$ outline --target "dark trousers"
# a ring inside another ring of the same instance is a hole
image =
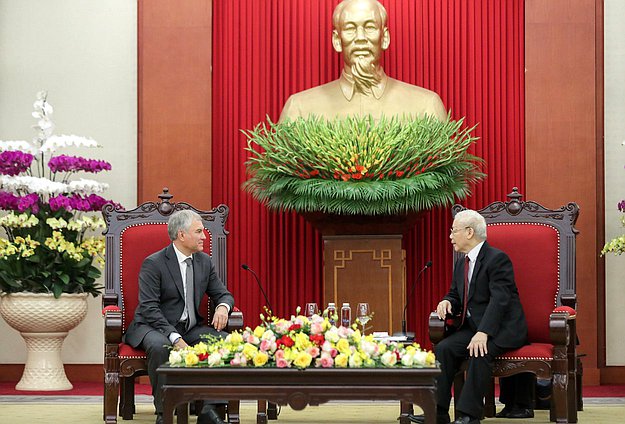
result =
[[[533,409],[533,396],[535,381],[535,376],[531,373],[520,373],[515,375],[507,377],[503,377],[499,379],[500,393],[500,402],[507,406],[525,409]]]
[[[456,408],[461,414],[479,418],[483,416],[484,400],[484,395],[489,384],[492,379],[492,370],[494,358],[506,351],[489,340],[487,344],[488,354],[482,357],[469,357],[468,345],[475,333],[466,323],[459,330],[445,338],[435,347],[436,358],[440,362],[441,372],[437,380],[437,406],[439,411],[448,411],[451,399],[451,391],[454,379],[463,361],[468,359],[468,366],[465,383],[459,398],[455,400]]]
[[[171,343],[167,337],[158,331],[154,330],[147,333],[140,345],[146,352],[148,360],[148,373],[151,385],[155,408],[157,414],[161,414],[163,410],[161,391],[163,383],[156,373],[156,369],[168,361],[170,351]],[[208,334],[220,337],[225,337],[228,333],[220,332],[211,327],[200,325],[196,325],[187,332],[181,334],[185,342],[190,345],[194,345],[202,341],[201,336]]]

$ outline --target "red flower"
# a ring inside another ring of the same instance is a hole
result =
[[[351,178],[355,180],[359,180],[362,179],[362,174],[360,173],[353,173],[351,176]]]
[[[399,177],[403,176],[404,172],[405,171],[396,171],[396,173],[395,173],[397,177]]]
[[[301,328],[301,324],[294,323],[289,327],[288,331],[295,331],[300,329]]]
[[[347,181],[351,178],[350,174],[342,174],[341,177],[343,181]]]
[[[310,341],[314,343],[318,346],[321,346],[325,341],[323,334],[316,334],[314,335],[310,335],[309,337]]]
[[[310,176],[313,177],[319,175],[319,171],[315,169],[315,170],[310,171]]]
[[[198,357],[199,361],[205,361],[208,357],[209,356],[208,353],[202,353],[198,354]]]
[[[356,165],[356,171],[360,172],[361,174],[362,172],[365,168],[364,166],[360,165]]]
[[[286,335],[285,335],[276,341],[278,346],[292,347],[294,344],[295,343],[293,339]]]

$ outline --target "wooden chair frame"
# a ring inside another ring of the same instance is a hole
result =
[[[508,196],[508,202],[495,202],[478,211],[486,219],[487,225],[507,224],[542,223],[555,228],[558,233],[559,243],[558,249],[559,261],[559,290],[555,300],[554,311],[549,318],[549,332],[553,349],[552,358],[511,357],[513,358],[498,357],[494,362],[493,377],[503,377],[530,371],[540,379],[548,379],[552,381],[553,392],[551,403],[550,420],[560,423],[577,422],[577,409],[582,410],[581,393],[581,366],[576,351],[576,294],[575,239],[578,232],[574,226],[579,214],[579,206],[572,202],[556,210],[550,210],[535,202],[523,200],[516,187]],[[433,344],[437,343],[445,336],[447,329],[444,322],[433,312],[429,319],[429,335]],[[486,395],[485,411],[484,416],[491,417],[495,415],[494,392],[494,384]],[[460,372],[453,383],[456,399],[461,390],[464,380],[464,372]],[[456,204],[452,209],[453,217],[465,207]],[[466,362],[461,370],[466,370]],[[461,254],[455,254],[457,259]]]
[[[170,203],[172,196],[166,187],[159,196],[160,202],[147,202],[130,211],[126,211],[112,204],[105,205],[102,212],[107,226],[105,233],[106,242],[105,291],[103,298],[104,334],[105,343],[104,350],[104,383],[103,418],[106,423],[117,423],[117,405],[119,396],[119,414],[125,420],[132,419],[135,411],[134,392],[136,376],[147,375],[147,363],[145,354],[136,356],[121,356],[120,351],[124,329],[124,308],[123,285],[121,279],[121,266],[122,234],[128,229],[135,226],[166,223],[172,213],[179,210],[193,210],[201,216],[205,228],[210,235],[211,256],[217,273],[223,283],[227,285],[227,261],[226,238],[228,233],[224,228],[229,212],[228,206],[222,204],[210,211],[201,211],[184,202]],[[243,328],[243,314],[235,308],[230,314],[226,331],[231,331]],[[231,401],[228,405],[228,415],[230,422],[239,422],[239,401]],[[207,321],[210,322],[214,305],[209,301],[208,308]],[[157,246],[155,251],[164,246]],[[126,319],[128,324],[132,319]]]

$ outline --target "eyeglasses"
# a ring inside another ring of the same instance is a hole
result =
[[[455,228],[457,229],[452,228],[454,227],[450,228],[450,234],[455,234],[462,230],[465,230],[470,228],[472,227],[466,226],[463,228]]]

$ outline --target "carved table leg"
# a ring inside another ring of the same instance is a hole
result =
[[[267,413],[267,401],[265,400],[258,400],[257,405],[257,424],[267,424],[268,420]]]

